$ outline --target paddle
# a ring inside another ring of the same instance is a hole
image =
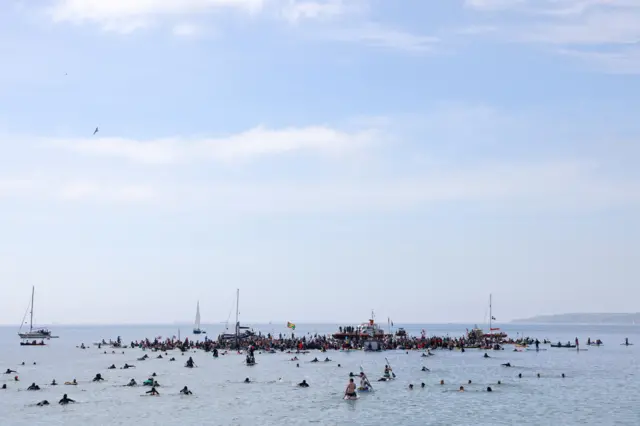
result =
[[[391,371],[391,373],[394,379],[395,377],[396,379],[396,375],[393,371],[393,369],[392,369],[390,364],[387,358],[385,356],[385,360]]]
[[[371,391],[374,391],[374,389],[364,371],[363,367],[360,364],[360,369],[366,382],[365,382],[369,387]]]

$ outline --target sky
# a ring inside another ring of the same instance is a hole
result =
[[[36,287],[35,320],[42,324],[162,323],[191,322],[199,299],[203,322],[224,322],[232,315],[236,287],[240,289],[240,319],[251,323],[271,321],[357,323],[368,320],[372,308],[382,323],[389,317],[396,323],[485,322],[490,293],[497,322],[543,314],[574,312],[637,312],[640,293],[640,119],[640,2],[633,0],[233,0],[5,0],[0,11],[0,324],[19,324],[29,303],[31,285]]]

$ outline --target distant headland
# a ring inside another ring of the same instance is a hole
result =
[[[510,321],[513,323],[544,324],[604,324],[631,325],[636,324],[640,325],[640,313],[565,313],[567,314],[547,315],[541,315],[523,319],[517,319]]]

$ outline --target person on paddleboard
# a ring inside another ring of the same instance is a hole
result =
[[[350,377],[349,382],[345,391],[345,396],[350,397],[357,397],[356,390],[356,386],[352,377],[351,379]]]

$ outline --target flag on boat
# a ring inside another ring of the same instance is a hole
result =
[[[296,326],[294,323],[288,322],[287,323],[287,327],[293,330],[295,330]]]

